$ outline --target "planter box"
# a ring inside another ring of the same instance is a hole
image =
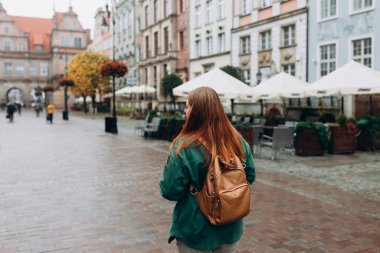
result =
[[[356,137],[354,133],[347,133],[347,128],[344,126],[330,126],[330,137],[329,148],[329,152],[335,154],[347,154],[354,153],[356,148]]]
[[[380,149],[380,132],[377,132],[376,136],[376,140],[375,147],[372,146],[368,129],[361,129],[361,131],[358,137],[357,138],[357,142],[356,149],[359,150],[364,151],[368,151],[372,149],[372,148],[379,149]]]
[[[301,127],[297,133],[296,132],[294,147],[295,145],[295,154],[299,156],[320,156],[324,155],[324,149],[322,144],[318,137],[317,132],[315,128],[303,127],[302,128]]]
[[[253,127],[248,127],[250,128],[238,128],[238,131],[247,142],[249,145],[252,153],[253,155],[253,149],[252,151],[253,143]]]

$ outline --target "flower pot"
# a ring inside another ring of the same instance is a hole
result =
[[[349,133],[346,126],[330,126],[330,135],[329,148],[329,152],[335,154],[345,154],[354,153],[356,148],[356,138],[355,133]]]
[[[324,155],[324,149],[323,145],[319,139],[317,133],[316,129],[312,127],[301,127],[297,132],[295,138],[294,147],[295,145],[295,154],[299,156],[319,156]]]
[[[370,133],[369,132],[368,128],[364,128],[362,129],[361,129],[360,133],[357,138],[357,142],[356,149],[359,150],[363,151],[367,151],[375,149],[380,149],[380,131],[376,132],[376,136],[374,141],[371,141]]]
[[[245,140],[246,140],[249,145],[251,149],[252,155],[253,153],[253,149],[252,151],[253,143],[253,127],[245,128],[238,127],[238,131]]]

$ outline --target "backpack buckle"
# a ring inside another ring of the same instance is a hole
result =
[[[190,192],[193,196],[197,194],[198,193],[198,189],[196,187],[192,186],[191,185]]]

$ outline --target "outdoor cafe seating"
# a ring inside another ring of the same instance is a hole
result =
[[[291,127],[283,126],[279,126],[281,127],[270,127],[273,128],[273,136],[261,135],[259,138],[258,144],[259,150],[259,156],[261,156],[262,147],[263,148],[267,147],[271,149],[271,158],[272,160],[276,159],[276,154],[281,151],[285,152],[289,151],[293,154],[294,133],[294,129]]]

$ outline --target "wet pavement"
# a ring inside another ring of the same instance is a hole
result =
[[[174,203],[165,200],[160,197],[158,184],[168,152],[169,141],[147,140],[135,135],[134,127],[138,121],[118,117],[119,135],[104,133],[104,117],[70,113],[70,121],[63,121],[61,113],[56,113],[53,125],[47,124],[42,114],[38,119],[31,111],[23,111],[22,115],[16,115],[14,123],[7,123],[4,113],[0,113],[0,253],[26,252],[31,253],[53,252],[60,253],[98,252],[153,253],[176,253],[176,244],[166,244]],[[321,157],[302,157],[280,154],[277,161],[271,161],[265,151],[261,158],[256,158],[257,180],[252,188],[253,194],[252,212],[245,220],[245,233],[238,247],[238,253],[285,252],[380,252],[380,152],[358,152],[352,155],[329,155]]]

